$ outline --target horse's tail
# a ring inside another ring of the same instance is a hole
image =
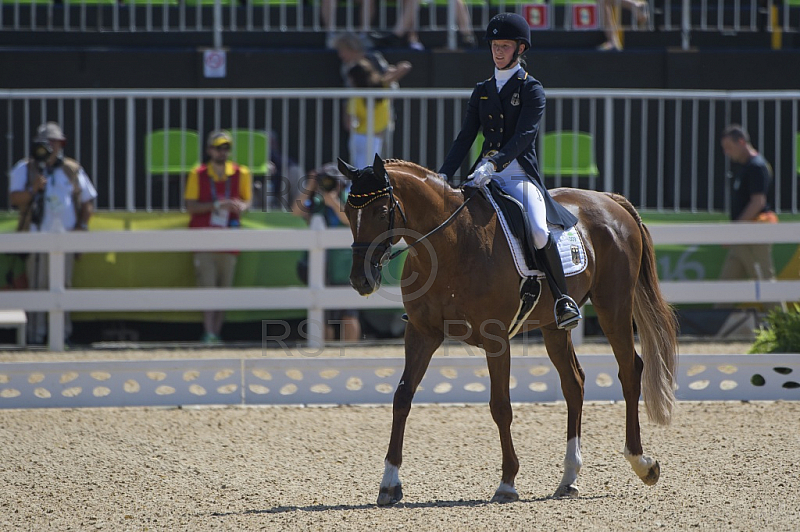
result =
[[[644,364],[642,391],[648,416],[655,423],[665,425],[670,423],[675,402],[676,370],[678,349],[677,338],[678,325],[674,310],[665,300],[659,287],[654,248],[651,236],[638,213],[630,202],[622,196],[612,193],[611,197],[631,214],[639,226],[642,238],[642,254],[637,285],[635,289],[633,305],[633,315],[638,331]]]

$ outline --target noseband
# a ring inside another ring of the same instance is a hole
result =
[[[387,184],[387,186],[372,192],[357,194],[350,193],[346,203],[355,209],[362,209],[380,197],[389,196],[389,219],[387,232],[388,236],[384,241],[376,245],[372,243],[358,242],[354,242],[350,247],[355,251],[361,251],[365,253],[372,247],[378,252],[377,255],[381,257],[377,262],[372,260],[371,265],[379,271],[397,254],[391,254],[393,234],[395,219],[395,208],[399,211],[403,219],[403,223],[407,225],[407,220],[402,208],[394,196],[392,186]],[[357,200],[358,206],[352,201]]]

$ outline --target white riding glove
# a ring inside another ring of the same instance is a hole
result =
[[[476,168],[474,172],[468,176],[469,181],[464,185],[480,188],[484,187],[492,180],[495,169],[493,164],[487,161]]]

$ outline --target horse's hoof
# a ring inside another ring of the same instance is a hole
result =
[[[660,476],[660,466],[657,460],[654,465],[649,468],[646,475],[641,478],[644,483],[649,486],[656,484]]]
[[[494,495],[491,500],[491,503],[506,503],[515,502],[519,500],[519,495],[515,488],[511,486],[504,485],[496,491]]]
[[[386,506],[395,504],[403,498],[402,485],[399,484],[391,487],[381,487],[377,501],[377,506]]]
[[[579,489],[573,484],[569,485],[562,485],[558,487],[553,496],[555,498],[574,498],[578,497],[579,493]]]

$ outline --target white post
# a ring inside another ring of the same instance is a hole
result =
[[[222,5],[220,0],[215,0],[213,7],[213,15],[214,19],[213,26],[213,45],[215,50],[220,50],[222,47]]]
[[[614,134],[614,125],[613,100],[611,96],[607,96],[604,100],[604,147],[603,190],[607,192],[614,192],[614,147],[615,143]]]
[[[686,51],[690,50],[690,35],[691,13],[691,4],[690,0],[683,0],[682,5],[681,35],[682,49]]]
[[[135,102],[133,97],[128,97],[126,101],[127,124],[126,131],[127,138],[126,143],[126,207],[129,212],[133,212],[136,210],[135,197],[135,180],[136,176],[135,163],[135,128],[136,124],[135,109]]]
[[[325,223],[321,215],[312,215],[309,226],[311,230],[315,231],[315,241],[313,248],[309,250],[308,275],[308,284],[312,294],[312,302],[308,309],[306,331],[308,336],[307,341],[309,347],[320,348],[324,346],[325,338],[324,310],[320,305],[320,296],[325,289],[325,251],[324,247],[325,229]]]
[[[63,251],[59,250],[52,250],[49,254],[49,258],[48,262],[49,268],[49,290],[52,300],[48,320],[48,333],[49,349],[52,351],[64,351],[64,332],[65,328],[64,319],[64,313],[61,299],[65,290],[65,255]]]
[[[457,25],[456,18],[457,0],[448,0],[447,21],[447,48],[450,50],[457,50]]]

